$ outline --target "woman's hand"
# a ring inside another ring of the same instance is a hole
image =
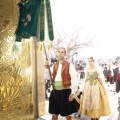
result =
[[[89,79],[90,80],[89,76],[88,79],[87,77],[85,81],[86,83]]]

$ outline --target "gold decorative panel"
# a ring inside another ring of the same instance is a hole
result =
[[[30,43],[27,41],[25,39],[23,43],[15,43],[15,38],[14,34],[17,22],[18,12],[17,6],[18,0],[0,0],[0,120],[33,120],[34,116],[33,111],[33,100],[32,95],[33,97],[32,90],[31,71],[31,58]]]

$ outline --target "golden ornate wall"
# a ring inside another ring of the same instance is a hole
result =
[[[33,110],[32,91],[31,71],[31,58],[30,43],[26,41],[24,41],[24,43],[15,44],[15,38],[14,34],[17,23],[18,15],[18,10],[17,6],[18,0],[0,0],[0,119],[3,120],[33,120]]]

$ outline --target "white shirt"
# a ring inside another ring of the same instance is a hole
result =
[[[119,71],[120,74],[120,67],[118,67]]]
[[[113,70],[114,69],[110,69],[111,71],[111,75],[113,76],[114,75]]]
[[[75,94],[76,91],[78,87],[78,83],[77,74],[74,66],[71,62],[69,68],[69,73],[71,77],[71,88],[72,92],[70,93]],[[60,62],[59,65],[57,73],[55,79],[55,81],[62,81],[61,73],[62,69],[62,65]]]

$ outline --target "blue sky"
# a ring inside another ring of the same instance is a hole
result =
[[[82,28],[79,33],[80,33],[80,40],[84,40],[89,39],[93,36],[95,35],[94,42],[94,48],[85,48],[80,50],[80,55],[86,57],[90,55],[95,56],[97,57],[95,58],[114,58],[119,55],[120,55],[120,29],[120,0],[51,0],[52,13],[53,19],[54,31],[56,40],[58,38],[57,34],[58,30],[61,34],[62,36],[63,30],[64,30],[69,37],[71,31],[74,27],[75,26],[80,27]]]

